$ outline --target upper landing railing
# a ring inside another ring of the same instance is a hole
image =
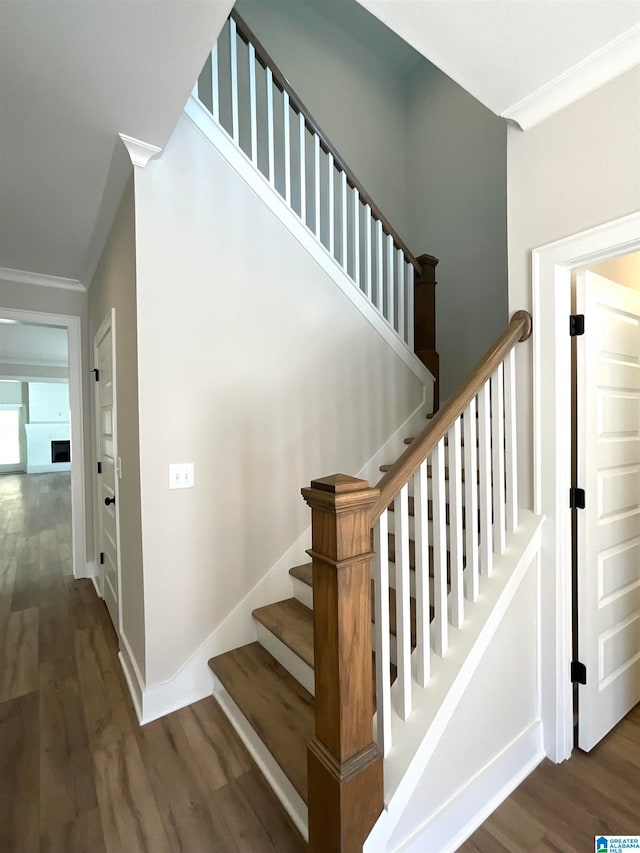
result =
[[[414,279],[424,276],[425,265],[430,282],[435,285],[434,270],[437,259],[427,256],[416,259],[321,128],[252,31],[234,9],[200,75],[194,94],[330,254],[412,352],[429,353],[429,357],[419,356],[434,373],[435,335],[433,309],[415,312]],[[414,336],[415,316],[421,323]],[[431,306],[433,287],[430,292],[426,300]]]

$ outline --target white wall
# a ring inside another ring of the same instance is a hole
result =
[[[440,399],[446,399],[464,379],[507,325],[506,158],[506,124],[425,59],[408,80],[408,125],[409,245],[417,251],[433,253],[438,257],[436,299],[436,347],[440,357]]]
[[[116,314],[115,329],[118,455],[121,460],[122,477],[119,484],[120,548],[121,566],[122,633],[141,675],[145,675],[145,629],[140,504],[140,476],[138,414],[137,330],[136,325],[136,273],[134,203],[133,180],[130,179],[120,202],[112,227],[89,290],[89,334],[92,350],[94,336],[113,306]],[[93,436],[91,446],[96,446]]]
[[[396,827],[388,842],[387,850],[408,853],[441,853],[455,849],[476,827],[479,815],[487,816],[506,795],[505,786],[517,784],[525,767],[529,770],[542,758],[542,747],[539,706],[538,604],[537,595],[538,573],[536,556],[532,561],[505,615],[469,684]]]
[[[69,390],[68,383],[46,383],[32,382],[28,384],[29,402],[29,423],[69,422]]]
[[[51,454],[51,441],[70,440],[69,383],[28,383],[28,421],[25,427],[27,442],[27,473],[40,473],[70,470],[70,463],[52,463]]]
[[[509,312],[524,308],[531,311],[531,251],[537,247],[620,217],[640,209],[640,68],[635,68],[525,133],[510,126],[508,135]],[[519,414],[518,420],[520,492],[524,506],[532,506],[532,422],[531,347],[523,347],[518,370]]]
[[[183,116],[162,157],[135,175],[142,526],[147,636],[147,683],[152,685],[172,677],[189,656],[307,528],[311,518],[299,492],[312,478],[340,471],[355,473],[423,401],[424,387],[328,277]],[[195,462],[195,489],[168,491],[169,462]]]

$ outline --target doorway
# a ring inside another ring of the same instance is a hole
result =
[[[545,753],[556,763],[570,758],[573,747],[573,689],[571,679],[572,647],[572,559],[570,491],[572,485],[571,474],[571,345],[568,320],[571,313],[571,270],[640,250],[640,211],[536,249],[532,253],[533,268],[532,283],[533,343],[534,511],[545,516],[542,545],[541,628],[541,712]]]

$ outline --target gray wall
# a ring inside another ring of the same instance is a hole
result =
[[[140,514],[140,471],[138,423],[136,269],[134,200],[133,179],[129,179],[107,242],[89,290],[89,335],[92,348],[94,335],[113,306],[116,314],[115,331],[116,360],[118,453],[122,461],[122,477],[119,488],[120,507],[121,591],[124,634],[143,677],[145,673],[145,643],[142,550]]]
[[[407,136],[408,140],[407,168],[409,176],[409,244],[415,252],[425,251],[438,256],[436,300],[437,325],[436,340],[440,356],[441,400],[452,393],[507,324],[507,128],[505,123],[434,66],[424,61],[408,82]]]

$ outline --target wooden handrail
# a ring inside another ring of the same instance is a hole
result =
[[[361,202],[369,206],[374,217],[382,223],[385,232],[391,236],[396,244],[403,252],[408,263],[412,264],[419,275],[421,271],[421,265],[372,199],[354,173],[344,161],[334,145],[329,139],[262,44],[237,11],[233,9],[229,15],[235,21],[238,34],[246,44],[251,43],[255,49],[256,58],[264,68],[270,68],[274,82],[279,90],[288,92],[290,105],[296,113],[304,117],[306,126],[310,133],[318,136],[321,146],[325,153],[333,155],[334,165],[346,175],[348,184],[353,188],[358,189]]]
[[[437,413],[391,468],[380,480],[377,485],[380,495],[371,508],[371,527],[389,506],[400,490],[405,485],[455,421],[516,344],[527,339],[531,335],[532,325],[531,315],[526,311],[516,311],[513,316],[506,330],[496,341],[459,389]]]

